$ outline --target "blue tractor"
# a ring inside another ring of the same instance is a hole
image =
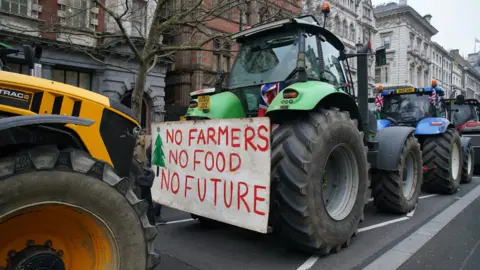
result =
[[[408,88],[385,90],[381,90],[380,94],[383,98],[383,104],[377,122],[377,130],[381,130],[392,126],[407,126],[415,128],[414,134],[421,146],[423,163],[423,182],[422,187],[426,192],[445,194],[453,194],[457,192],[462,176],[463,153],[468,146],[470,138],[460,137],[454,125],[446,117],[445,107],[441,105],[440,98],[445,95],[444,90],[437,86],[435,79],[431,87],[417,88]],[[375,197],[375,189],[373,189],[371,194]],[[375,186],[375,181],[371,184]],[[377,184],[381,186],[382,182]]]

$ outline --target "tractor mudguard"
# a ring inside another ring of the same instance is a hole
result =
[[[377,122],[377,129],[378,131],[388,127],[391,125],[391,121],[384,119],[378,119]]]
[[[242,118],[246,117],[242,103],[238,97],[234,94],[230,92],[222,92],[210,96],[210,110],[201,110],[197,107],[191,108],[188,109],[185,116],[196,117],[201,117],[211,119],[221,119],[238,118]],[[198,100],[195,98],[190,102],[195,102]]]
[[[376,169],[388,171],[396,171],[398,163],[399,158],[406,140],[409,135],[413,133],[415,129],[411,127],[397,126],[393,126],[378,131],[374,140],[379,142],[377,158]]]
[[[332,85],[325,82],[315,81],[309,81],[305,82],[295,83],[288,86],[279,93],[274,99],[271,103],[268,108],[267,113],[274,111],[283,110],[304,110],[306,111],[311,110],[323,99],[330,94],[335,93],[344,94],[346,97],[351,98],[345,92],[338,90]],[[289,98],[285,99],[282,94],[282,92],[288,90],[294,90],[298,92],[298,96],[295,98]]]
[[[452,126],[452,125],[448,119],[444,118],[437,117],[433,117],[431,118],[427,118],[423,119],[417,124],[415,132],[415,135],[432,135],[444,133],[446,131],[448,127]],[[432,123],[436,123],[433,126]]]
[[[94,122],[94,120],[76,117],[61,115],[31,115],[29,116],[16,116],[4,118],[0,119],[0,130],[3,130],[16,127],[39,124],[72,124],[84,126],[91,126]]]
[[[466,153],[468,148],[468,146],[471,141],[471,137],[460,136],[462,137],[460,137],[461,141],[462,153]]]

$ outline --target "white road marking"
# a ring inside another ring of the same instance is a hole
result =
[[[320,256],[313,255],[315,256],[312,256],[299,267],[298,266],[297,270],[307,270],[311,269],[312,266],[318,261],[319,257]]]
[[[189,219],[178,220],[170,221],[166,222],[165,225],[172,224],[187,222],[193,221],[195,220],[191,218]],[[159,225],[161,225],[160,223]]]
[[[414,209],[410,212],[405,215],[410,218],[413,217],[414,214],[417,206],[419,204],[417,204]]]
[[[480,196],[480,186],[478,186],[472,190],[428,222],[401,242],[392,248],[363,269],[364,270],[393,270],[398,268],[422,247],[452,220]]]
[[[407,220],[410,218],[405,216],[406,217],[403,217],[387,221],[376,224],[369,226],[357,229],[359,233],[362,232],[368,231],[374,229],[385,226],[395,223],[400,222],[406,220]]]
[[[436,196],[438,196],[438,194],[432,194],[428,195],[420,196],[419,199],[424,199]]]

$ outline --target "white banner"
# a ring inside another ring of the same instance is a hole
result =
[[[266,234],[268,225],[270,189],[270,118],[263,117],[259,118],[166,122],[152,124],[152,168],[156,174],[152,190],[152,199],[157,203],[201,216]]]

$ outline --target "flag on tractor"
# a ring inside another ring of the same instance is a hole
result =
[[[162,147],[163,147],[163,143],[160,134],[160,128],[157,128],[157,137],[155,143],[155,147],[153,152],[152,165],[158,166],[157,167],[157,176],[159,176],[159,168],[161,167],[165,167],[164,154]]]
[[[382,95],[380,94],[382,93],[378,93],[376,97],[375,105],[376,105],[377,110],[380,110],[383,106],[383,101],[384,99]]]
[[[430,102],[431,103],[435,105],[436,103],[436,91],[434,87],[431,95],[429,98],[428,98]]]
[[[261,85],[258,114],[259,117],[264,117],[266,114],[268,107],[271,103],[277,94],[279,93],[280,85],[277,81],[276,83],[270,83]]]

